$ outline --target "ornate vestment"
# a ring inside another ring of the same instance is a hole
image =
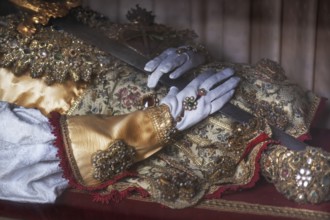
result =
[[[220,113],[214,114],[190,129],[179,134],[169,135],[174,124],[165,106],[157,106],[157,101],[166,95],[166,88],[161,86],[154,90],[147,89],[145,75],[137,73],[135,69],[94,47],[85,43],[55,27],[43,28],[32,37],[24,38],[15,32],[15,19],[12,17],[2,18],[0,45],[0,100],[28,107],[38,108],[51,119],[57,139],[62,168],[72,187],[89,191],[95,196],[95,200],[106,201],[113,199],[118,191],[123,195],[136,190],[142,195],[150,195],[155,201],[174,208],[181,208],[193,205],[203,198],[216,198],[226,191],[231,191],[252,187],[259,178],[260,165],[259,161],[265,149],[272,144],[270,124],[275,126],[296,138],[305,140],[321,99],[311,92],[306,91],[286,79],[283,69],[275,62],[265,59],[253,65],[218,62],[211,62],[197,69],[187,77],[192,77],[209,68],[219,71],[230,66],[242,80],[231,103],[254,115],[256,119],[246,124],[238,124],[232,119]],[[128,33],[132,36],[140,31],[133,24],[125,25],[112,24],[99,15],[88,11],[78,10],[75,14],[76,18],[87,25],[100,28],[109,38],[124,39],[128,46],[140,51],[138,46],[129,44]],[[162,42],[182,43],[185,39],[191,44],[191,32],[177,32],[161,25],[156,25],[150,29],[149,37],[158,38],[166,32],[164,39],[158,39],[160,46],[152,53],[159,52],[166,47]],[[153,107],[142,110],[145,100],[153,101]],[[50,114],[55,111],[65,116]]]

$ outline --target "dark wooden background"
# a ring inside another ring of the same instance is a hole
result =
[[[127,22],[125,15],[130,8],[134,8],[136,4],[153,11],[156,16],[156,22],[170,25],[177,28],[186,28],[193,29],[199,36],[200,41],[205,44],[212,53],[221,60],[227,60],[236,62],[253,63],[264,57],[280,62],[286,71],[287,76],[295,82],[321,96],[330,98],[330,0],[325,0],[85,0],[84,4],[108,16],[114,22]],[[324,118],[322,126],[330,127],[330,117],[329,113]],[[330,112],[330,104],[326,112]]]

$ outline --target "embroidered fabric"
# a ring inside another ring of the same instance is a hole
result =
[[[270,133],[266,123],[274,124],[295,137],[301,137],[307,133],[320,99],[313,94],[302,89],[286,80],[283,69],[275,62],[267,60],[263,60],[254,65],[214,62],[204,66],[197,70],[188,77],[194,78],[197,74],[211,68],[218,71],[231,67],[242,80],[232,103],[260,118],[266,118],[263,122],[252,122],[244,128],[236,128],[233,120],[219,113],[214,114],[176,138],[175,142],[169,144],[160,152],[138,164],[135,168],[136,174],[133,178],[117,179],[108,184],[108,191],[93,191],[104,196],[111,195],[111,189],[120,189],[124,191],[133,187],[141,189],[140,192],[148,192],[155,201],[174,208],[181,208],[194,205],[203,198],[218,198],[225,190],[236,190],[253,186],[258,177],[259,166],[258,162],[261,155],[268,142]],[[130,113],[141,108],[138,104],[144,95],[152,94],[159,99],[163,98],[167,93],[166,88],[161,86],[155,90],[151,90],[146,87],[147,80],[145,75],[139,74],[132,68],[125,64],[97,51],[87,45],[80,44],[85,51],[92,51],[100,56],[92,56],[92,61],[79,77],[75,78],[75,73],[68,73],[59,67],[60,77],[54,81],[62,82],[64,73],[70,75],[73,80],[80,78],[91,84],[89,88],[81,98],[81,102],[73,107],[68,113],[73,115],[98,114],[116,115]],[[128,37],[132,33],[140,33],[133,24],[127,25],[129,32],[122,26],[113,24],[109,26],[106,20],[93,14],[86,16],[89,12],[78,11],[77,16],[81,21],[108,33],[110,38],[119,39],[131,48],[136,49]],[[26,55],[27,50],[18,50],[23,44],[15,44],[15,40],[9,32],[8,37],[0,38],[1,46],[0,50],[1,54],[13,51],[17,53],[1,57],[1,66],[17,68],[16,73],[24,73],[18,70],[26,66],[16,58]],[[68,52],[62,57],[57,57],[52,49],[50,54],[44,54],[38,41],[35,48],[31,41],[32,51],[40,57],[51,55],[56,65],[57,59],[63,59],[69,63],[76,54]],[[166,37],[163,42],[178,43],[179,41],[170,38],[174,32],[160,25],[155,27],[154,37]],[[94,62],[111,61],[94,72],[96,77],[91,80],[89,73]],[[188,40],[192,38],[190,33],[175,33],[179,36],[184,36]],[[69,35],[69,46],[75,43]],[[63,40],[67,37],[64,33],[59,33]],[[41,69],[31,74],[43,74]],[[51,74],[48,83],[54,82]],[[36,61],[34,69],[42,62]],[[8,38],[13,44],[7,44]],[[1,36],[8,34],[1,31]],[[154,51],[161,51],[158,46]],[[77,58],[84,60],[86,56]],[[44,37],[39,41],[45,41]],[[164,36],[165,31],[168,35]]]
[[[217,198],[226,190],[235,190],[253,186],[258,177],[258,159],[267,142],[269,133],[264,134],[265,128],[252,132],[237,133],[232,127],[236,122],[220,113],[216,113],[202,122],[185,132],[172,143],[166,146],[163,150],[152,157],[142,162],[136,168],[138,176],[120,181],[120,185],[115,184],[109,187],[109,194],[112,189],[119,189],[123,190],[127,187],[134,187],[146,189],[153,199],[158,202],[174,208],[182,208],[196,204],[202,197]],[[307,133],[320,99],[313,94],[302,89],[279,76],[283,70],[275,67],[280,67],[275,62],[264,60],[254,66],[248,65],[216,62],[205,66],[195,72],[197,74],[207,69],[212,68],[219,71],[227,67],[233,68],[238,76],[242,79],[237,92],[231,102],[260,118],[264,118],[266,123],[280,125],[287,132],[297,138]],[[87,93],[80,105],[73,113],[77,114],[107,112],[114,115],[133,112],[141,107],[141,98],[148,94],[160,99],[166,95],[166,89],[162,87],[152,91],[146,87],[146,76],[135,73],[132,69],[123,63],[118,71],[114,71],[112,75],[108,74],[97,84],[93,85],[92,92]],[[240,139],[232,138],[235,133],[240,134],[244,137],[249,137],[250,142],[240,143]],[[268,72],[269,67],[276,72],[272,78]],[[245,159],[237,162],[237,158]],[[280,103],[277,107],[274,103]],[[101,195],[107,195],[106,191]],[[270,92],[266,92],[268,88]]]
[[[273,145],[263,156],[261,160],[261,166],[263,175],[271,182],[275,185],[276,189],[289,199],[299,203],[319,203],[323,201],[328,201],[330,198],[330,153],[315,147],[308,147],[306,150],[297,152],[280,145]]]

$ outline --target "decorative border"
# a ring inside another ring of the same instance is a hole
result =
[[[302,219],[307,219],[309,220],[314,219],[318,220],[323,219],[330,219],[330,213],[325,212],[321,211],[317,211],[304,209],[287,207],[280,207],[268,205],[255,204],[251,203],[232,201],[225,200],[221,199],[215,200],[208,200],[204,201],[195,207],[200,208],[221,211],[239,213],[246,213],[250,214],[270,216],[287,217]]]
[[[201,202],[197,205],[192,208],[194,208],[210,210],[222,212],[227,212],[243,214],[259,215],[267,217],[267,216],[280,217],[286,217],[300,219],[313,220],[330,219],[330,213],[322,211],[318,211],[299,208],[283,207],[274,206],[270,205],[266,205],[243,202],[226,200],[224,199],[214,199],[212,200],[205,200]],[[152,203],[153,201],[149,198],[143,198],[137,195],[133,195],[128,198],[129,199],[137,201],[148,202]],[[219,220],[221,217],[219,214]]]

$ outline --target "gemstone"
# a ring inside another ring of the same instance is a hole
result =
[[[18,43],[15,39],[13,42],[12,40],[9,44],[9,47],[13,49],[17,47],[18,45]]]
[[[312,162],[312,158],[307,158],[307,164],[311,164]]]
[[[287,178],[289,175],[289,171],[287,169],[283,169],[281,173],[281,177],[283,178]]]
[[[301,194],[297,194],[299,195],[297,196],[299,200],[303,200],[305,198],[304,194],[300,193]]]
[[[62,60],[63,58],[62,54],[60,53],[55,53],[54,58],[57,60]]]
[[[28,48],[26,48],[22,51],[26,54],[30,54],[31,52],[32,51]]]
[[[48,57],[47,56],[47,52],[43,50],[39,52],[39,56],[42,58]]]
[[[146,96],[148,97],[144,97],[142,101],[144,107],[148,107],[153,106],[155,105],[155,101],[154,97],[150,96]]]
[[[310,184],[309,183],[308,181],[304,181],[303,184],[304,187],[306,187]]]
[[[318,193],[314,190],[313,190],[309,193],[308,198],[308,200],[313,203],[315,203],[319,202],[319,197]]]
[[[322,185],[327,187],[330,186],[330,173],[326,175],[322,178]]]
[[[77,54],[75,50],[73,49],[72,48],[69,52],[69,53],[71,57],[75,57]]]
[[[198,90],[197,96],[198,94],[199,98],[201,96],[205,96],[207,93],[207,91],[203,88],[199,89]]]

